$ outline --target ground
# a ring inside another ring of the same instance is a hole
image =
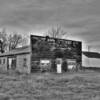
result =
[[[0,73],[0,100],[100,100],[100,72],[90,71],[86,71],[84,72],[73,72],[75,73],[70,72],[62,74],[50,73],[36,73],[28,75],[24,74],[22,74],[18,75],[18,73],[14,74],[15,73]]]

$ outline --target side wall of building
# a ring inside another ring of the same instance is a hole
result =
[[[100,68],[100,58],[89,58],[84,55],[82,55],[82,66],[85,67],[93,67]]]
[[[0,57],[0,68],[1,72],[2,70],[5,71],[7,70],[7,57]]]
[[[100,58],[89,58],[89,62],[91,68],[92,67],[100,68]]]
[[[82,66],[85,67],[90,67],[90,65],[89,58],[83,54],[82,55]]]
[[[31,69],[30,62],[30,54],[24,54],[22,55],[17,55],[16,58],[16,70],[20,71],[18,72],[26,73],[30,73]]]

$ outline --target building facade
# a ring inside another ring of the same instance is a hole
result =
[[[18,48],[17,49],[9,51],[10,52],[6,52],[2,54],[0,54],[0,70],[6,71],[8,70],[12,70],[16,71],[14,70],[24,73],[30,73],[30,66],[31,68],[30,63],[30,47],[28,46],[24,47]]]
[[[79,41],[75,41],[62,39],[54,38],[46,37],[31,35],[30,39],[31,47],[31,63],[32,71],[36,71],[39,70],[40,66],[44,66],[42,65],[44,64],[39,62],[46,62],[48,67],[46,67],[54,71],[55,69],[55,72],[57,68],[56,67],[57,63],[56,65],[56,59],[60,58],[61,60],[62,58],[62,71],[64,71],[68,69],[76,68],[78,64],[79,65],[81,66],[82,60],[82,54],[81,56],[82,50],[82,43]]]

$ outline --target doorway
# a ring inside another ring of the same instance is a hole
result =
[[[7,69],[9,70],[10,69],[15,70],[16,68],[16,57],[15,56],[13,57],[8,57],[8,62]]]

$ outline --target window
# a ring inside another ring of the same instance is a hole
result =
[[[5,64],[5,59],[3,59],[3,64]]]
[[[27,67],[27,59],[25,57],[23,60],[23,67]]]

